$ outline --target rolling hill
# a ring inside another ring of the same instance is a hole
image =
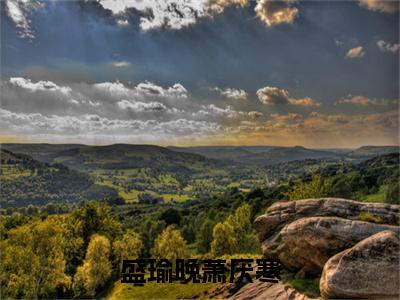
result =
[[[87,199],[102,199],[108,197],[116,197],[117,193],[114,189],[95,185],[92,179],[86,174],[72,170],[61,164],[51,164],[40,162],[25,154],[17,154],[7,150],[1,149],[0,154],[1,161],[0,168],[0,179],[1,183],[0,196],[0,204],[2,208],[13,207],[20,207],[32,204],[38,204],[42,205],[51,202],[76,202]]]
[[[271,165],[273,164],[298,160],[311,159],[333,158],[338,157],[337,153],[333,151],[310,149],[301,146],[289,147],[267,146],[225,146],[221,147],[217,146],[210,146],[206,147],[169,147],[169,149],[176,151],[193,153],[203,155],[209,158],[227,160],[242,164],[244,163],[261,166]]]
[[[171,150],[163,147],[152,145],[144,145],[116,144],[104,146],[91,146],[72,144],[53,145],[49,144],[3,144],[2,147],[13,152],[27,154],[40,161],[50,163],[61,163],[73,169],[84,171],[92,171],[96,169],[119,169],[142,168],[157,168],[170,171],[180,171],[185,172],[216,164],[216,162],[210,160],[203,156],[197,154],[177,152]]]

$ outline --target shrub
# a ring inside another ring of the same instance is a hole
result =
[[[367,212],[361,212],[359,215],[359,220],[367,222],[377,223],[381,223],[383,221],[378,217],[376,217],[371,214]]]

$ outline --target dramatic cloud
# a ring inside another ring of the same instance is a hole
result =
[[[358,46],[360,47],[354,47],[356,48],[349,49],[345,57],[346,58],[348,59],[359,58],[363,57],[365,54],[365,52],[362,46]]]
[[[388,0],[360,0],[360,6],[364,7],[370,10],[375,11],[386,13],[394,13],[398,11],[399,9],[399,2],[395,0],[396,1]]]
[[[216,14],[221,14],[228,6],[244,7],[250,4],[250,0],[140,0],[98,0],[98,2],[105,10],[109,10],[115,19],[116,25],[124,27],[129,25],[129,14],[135,14],[139,15],[139,25],[141,30],[146,31],[162,28],[177,30],[184,28],[197,23],[200,18],[211,18]],[[283,0],[279,1],[263,0],[256,0],[255,12],[257,17],[259,18],[269,27],[280,24],[292,24],[298,14],[298,10],[294,5],[297,0]],[[34,39],[34,32],[28,15],[36,9],[43,7],[47,5],[46,1],[38,0],[5,0],[5,5],[7,14],[18,30],[18,35],[22,38]],[[52,1],[51,5],[58,5],[57,1]]]
[[[22,38],[34,39],[34,33],[31,26],[30,21],[27,16],[28,12],[34,9],[40,8],[42,4],[38,1],[28,0],[5,0],[5,6],[8,17],[12,20],[18,30],[18,35]]]
[[[298,1],[294,0],[283,0],[279,1],[263,0],[258,0],[255,9],[256,15],[269,27],[281,24],[292,24],[297,16],[299,11],[294,5]]]
[[[383,40],[379,40],[377,43],[378,48],[383,52],[389,52],[393,54],[396,54],[400,49],[400,44],[392,44]]]
[[[73,138],[80,135],[86,138],[101,136],[106,141],[112,141],[116,134],[125,141],[131,141],[135,140],[153,142],[167,141],[168,138],[185,137],[195,137],[219,133],[221,128],[217,123],[211,122],[182,119],[173,120],[162,122],[155,120],[129,120],[111,119],[93,114],[88,114],[77,116],[44,115],[39,113],[17,113],[2,109],[0,109],[0,124],[2,128],[6,128],[14,133],[30,134],[33,138],[36,134],[43,137],[54,138],[64,140],[69,138]]]
[[[234,5],[242,7],[248,5],[249,0],[208,0],[208,7],[211,12],[222,13],[226,7],[228,7]]]
[[[128,67],[130,64],[129,62],[125,61],[115,61],[113,62],[112,63],[113,67],[120,68],[124,67]]]
[[[25,89],[33,91],[50,91],[55,92],[59,91],[63,94],[68,94],[71,92],[71,88],[63,86],[59,86],[56,84],[50,81],[39,81],[35,83],[33,83],[30,79],[26,79],[21,77],[12,77],[9,81],[12,85]]]
[[[207,0],[186,0],[182,1],[174,0],[148,0],[144,1],[136,0],[124,0],[120,1],[106,0],[100,0],[99,3],[106,9],[111,10],[114,15],[123,16],[123,13],[128,9],[134,8],[142,14],[140,18],[140,28],[145,31],[162,27],[164,26],[168,28],[178,30],[195,23],[199,17],[203,17],[207,15]]]
[[[350,95],[349,97],[342,99],[337,102],[340,104],[351,104],[361,106],[380,105],[385,106],[395,104],[399,102],[397,100],[377,99],[371,99],[361,96],[352,96]]]
[[[34,82],[29,79],[18,77],[1,83],[3,100],[1,113],[2,123],[2,129],[8,133],[41,138],[42,135],[50,135],[60,140],[64,137],[72,138],[73,134],[104,137],[105,141],[111,138],[120,141],[127,141],[126,138],[133,137],[143,141],[158,143],[167,138],[176,138],[219,134],[223,128],[225,124],[236,124],[242,121],[259,119],[263,113],[255,111],[238,111],[232,106],[218,106],[214,104],[200,104],[191,96],[184,86],[178,83],[165,88],[151,82],[146,81],[135,85],[127,85],[121,82],[81,83],[71,83],[67,86],[48,81],[42,81]]]
[[[222,89],[217,87],[214,87],[209,90],[216,91],[221,95],[227,98],[237,100],[247,100],[248,95],[246,91],[242,89],[228,88]]]
[[[328,147],[334,145],[338,146],[355,147],[365,144],[397,144],[397,134],[399,122],[399,116],[397,111],[392,112],[354,115],[342,114],[327,114],[312,112],[307,115],[303,115],[295,113],[281,114],[272,114],[270,119],[263,123],[254,124],[247,122],[245,126],[231,129],[236,133],[236,138],[246,138],[249,143],[273,143],[278,141],[281,145],[306,144],[312,147]],[[371,140],[372,135],[375,138]]]
[[[105,9],[110,10],[117,19],[117,24],[121,26],[127,25],[126,12],[130,9],[134,9],[141,14],[140,21],[140,28],[145,31],[164,27],[175,30],[179,30],[193,24],[197,23],[198,19],[207,17],[212,18],[214,14],[220,14],[229,6],[245,7],[251,2],[248,0],[148,0],[144,1],[138,0],[123,0],[119,1],[109,0],[99,0],[99,2]],[[298,14],[298,10],[294,5],[298,0],[283,0],[279,1],[263,0],[257,0],[255,8],[256,16],[260,18],[268,27],[281,24],[292,24]]]
[[[316,102],[311,98],[308,97],[304,98],[299,98],[299,99],[291,97],[290,96],[288,91],[284,89],[280,89],[276,87],[266,87],[259,89],[256,93],[260,102],[267,105],[286,105],[309,106],[320,106],[320,104]]]

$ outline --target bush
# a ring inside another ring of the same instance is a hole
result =
[[[303,279],[294,279],[288,282],[288,286],[307,296],[307,297],[314,298],[318,297],[320,293],[319,286],[319,280]]]
[[[399,186],[400,186],[398,181],[394,181],[389,184],[385,194],[385,201],[386,203],[395,204],[400,204],[400,190]]]
[[[382,221],[379,217],[375,217],[371,214],[367,212],[361,212],[359,215],[359,220],[362,221],[374,223],[381,223]]]

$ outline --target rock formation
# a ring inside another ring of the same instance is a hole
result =
[[[352,246],[358,242],[376,233],[386,230],[391,230],[399,233],[399,227],[391,225],[376,224],[367,222],[348,220],[343,218],[333,217],[311,217],[297,220],[284,226],[280,231],[271,238],[263,242],[262,249],[264,256],[268,258],[279,258],[286,268],[293,271],[297,271],[301,270],[306,273],[320,274],[327,260],[335,254]]]
[[[324,298],[344,298],[342,297],[364,298],[399,299],[399,267],[400,242],[398,234],[391,231],[383,231],[363,240],[351,248],[337,254],[331,258],[325,265],[320,282],[320,287],[321,293]]]
[[[322,273],[320,284],[321,295],[325,298],[361,298],[378,299],[399,298],[400,285],[399,278],[399,240],[400,206],[377,203],[366,203],[343,199],[329,198],[310,199],[288,202],[279,202],[268,208],[265,215],[259,216],[255,221],[254,225],[261,243],[264,257],[269,258],[279,258],[285,269],[295,273],[297,277],[303,277],[311,275],[318,276]],[[234,295],[233,299],[268,298],[273,294],[273,290],[278,287],[266,287],[262,283],[258,283],[260,291],[256,292],[254,285],[247,285]],[[300,299],[288,294],[286,298],[276,299]],[[252,297],[246,298],[245,293]]]

